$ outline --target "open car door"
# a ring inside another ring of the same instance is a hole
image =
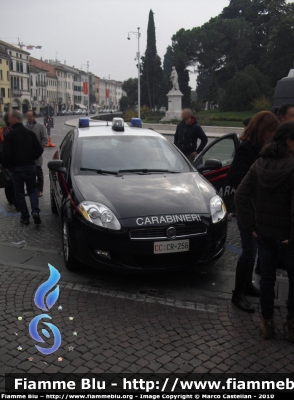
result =
[[[193,163],[194,167],[214,186],[218,193],[223,199],[227,208],[228,212],[232,212],[234,209],[234,196],[235,190],[228,184],[227,175],[235,155],[239,142],[237,134],[234,133],[225,135],[215,140],[206,147],[197,157]]]

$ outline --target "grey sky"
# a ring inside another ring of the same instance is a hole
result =
[[[56,55],[60,61],[79,68],[89,60],[91,71],[101,77],[110,77],[120,81],[137,75],[135,59],[137,48],[137,42],[134,35],[130,41],[127,40],[128,31],[135,31],[138,25],[142,30],[141,44],[141,54],[145,51],[146,45],[148,16],[150,8],[154,10],[157,38],[157,47],[159,55],[163,59],[166,48],[171,42],[171,36],[178,30],[182,28],[188,29],[201,25],[212,17],[218,15],[225,6],[229,4],[229,0],[91,0],[28,0],[24,2],[20,0],[1,0],[1,12],[0,39],[17,45],[18,37],[26,44],[42,45],[42,49],[30,51],[33,57],[47,59],[55,59]],[[195,87],[195,77],[191,75],[191,86]]]

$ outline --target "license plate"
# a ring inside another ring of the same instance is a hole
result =
[[[154,254],[163,254],[170,253],[185,252],[189,251],[189,240],[181,240],[179,241],[174,241],[166,242],[168,241],[162,242],[155,242],[154,245]]]

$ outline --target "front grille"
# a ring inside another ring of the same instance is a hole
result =
[[[130,231],[130,237],[132,240],[149,239],[167,239],[166,230],[167,232],[168,227],[159,227],[157,228],[152,228],[138,229]],[[206,225],[188,225],[186,226],[175,226],[177,233],[176,238],[187,237],[197,235],[202,235],[206,234]]]

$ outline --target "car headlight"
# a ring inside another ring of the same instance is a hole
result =
[[[226,214],[226,208],[224,203],[221,197],[217,195],[213,197],[212,197],[210,201],[210,209],[213,223],[217,223],[218,222],[224,218]]]
[[[79,209],[84,218],[88,221],[96,225],[113,230],[120,230],[121,226],[118,220],[112,211],[106,206],[100,203],[93,202],[89,201],[85,201],[79,205]]]

